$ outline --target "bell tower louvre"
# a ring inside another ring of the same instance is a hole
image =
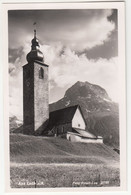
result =
[[[31,51],[28,53],[26,58],[28,63],[27,64],[23,66],[23,122],[24,120],[23,133],[26,134],[36,134],[39,132],[43,131],[46,126],[47,123],[49,118],[49,110],[48,93],[49,95],[48,88],[48,67],[49,66],[44,63],[44,58],[43,54],[40,50],[39,48],[40,48],[39,42],[36,36],[36,30],[34,30],[34,37],[31,42],[32,43],[31,47]]]

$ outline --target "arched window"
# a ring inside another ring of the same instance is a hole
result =
[[[44,71],[42,67],[39,69],[39,78],[42,79],[44,78]]]

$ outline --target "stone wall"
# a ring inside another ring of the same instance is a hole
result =
[[[25,134],[33,134],[34,124],[34,68],[33,63],[29,63],[31,64],[26,64],[28,65],[23,66],[23,123],[24,121],[23,132]]]
[[[40,62],[34,62],[30,63],[26,64],[28,65],[23,66],[23,116],[24,122],[23,133],[26,134],[34,134],[35,131],[39,129],[40,131],[40,127],[44,127],[44,123],[49,119],[49,113],[48,90],[48,66]],[[43,78],[40,78],[39,71],[41,67],[43,70]]]
[[[34,129],[35,131],[43,125],[43,123],[49,119],[49,104],[48,100],[49,98],[48,83],[48,66],[41,63],[35,62],[34,65],[34,116],[35,124]],[[43,71],[43,78],[39,77],[39,72],[42,67]]]

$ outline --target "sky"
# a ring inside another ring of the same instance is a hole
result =
[[[21,119],[23,114],[23,81],[22,66],[27,63],[26,58],[27,53],[29,53],[31,49],[31,41],[33,38],[33,32],[34,28],[33,23],[36,22],[37,38],[39,39],[40,49],[44,55],[44,62],[49,65],[49,102],[51,103],[56,101],[63,97],[66,90],[78,81],[86,82],[87,81],[93,84],[99,85],[105,89],[113,101],[118,102],[118,92],[119,88],[118,75],[119,68],[118,59],[118,42],[117,19],[117,10],[105,9],[81,9],[79,10],[10,10],[8,13],[8,30],[9,52],[9,87],[10,115],[14,115]]]

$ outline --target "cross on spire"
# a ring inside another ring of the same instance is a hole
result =
[[[36,38],[36,29],[34,29],[34,38]]]
[[[36,38],[36,24],[38,23],[34,22],[33,24],[34,28],[34,38]]]
[[[29,62],[37,60],[38,61],[44,62],[44,58],[43,54],[40,50],[39,47],[40,49],[38,38],[37,40],[36,33],[36,27],[34,27],[34,37],[31,42],[32,43],[31,47],[31,51],[27,54],[27,61]],[[33,26],[36,25],[36,21],[35,23],[34,21]]]

